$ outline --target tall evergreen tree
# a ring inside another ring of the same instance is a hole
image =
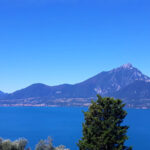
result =
[[[85,123],[83,123],[83,136],[81,140],[80,139],[78,145],[80,150],[132,150],[132,148],[130,147],[125,146],[125,142],[128,138],[126,134],[129,127],[124,125],[122,125],[122,123],[127,114],[127,112],[123,109],[125,105],[126,104],[122,104],[122,101],[118,99],[108,98],[110,97],[102,98],[102,97],[98,95],[98,98],[96,102],[92,101],[92,103],[87,112],[84,112],[85,119]]]

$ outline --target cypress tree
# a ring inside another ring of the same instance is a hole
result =
[[[126,134],[129,127],[125,125],[122,125],[122,123],[127,114],[127,112],[123,109],[125,105],[126,104],[123,104],[121,100],[107,97],[106,98],[102,98],[102,97],[98,95],[98,98],[96,102],[92,101],[92,103],[89,108],[87,112],[84,112],[85,121],[83,124],[83,136],[81,140],[80,139],[78,145],[80,150],[132,150],[132,148],[130,147],[125,146],[125,142],[128,138]]]

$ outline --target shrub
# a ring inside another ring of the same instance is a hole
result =
[[[0,150],[25,150],[25,148],[27,144],[27,140],[23,138],[20,139],[13,142],[9,140],[4,140],[0,138]]]
[[[47,140],[40,140],[38,144],[36,146],[35,150],[68,150],[70,149],[66,149],[65,146],[61,145],[57,147],[54,147],[52,141],[53,140],[49,137],[48,136]]]

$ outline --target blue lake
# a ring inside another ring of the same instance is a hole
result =
[[[33,149],[37,142],[41,139],[45,139],[49,136],[51,136],[53,140],[54,145],[56,146],[61,144],[65,145],[72,150],[78,150],[76,144],[82,135],[82,122],[84,121],[84,117],[82,111],[82,110],[86,111],[88,108],[76,107],[61,107],[57,108],[39,107],[0,107],[0,137],[3,137],[4,139],[9,138],[12,140],[18,139],[19,137],[23,137],[27,138],[29,142],[29,146]],[[129,139],[127,143],[128,145],[132,145],[134,150],[150,150],[150,110],[128,109],[128,115],[126,118],[125,123],[131,127],[128,131]]]

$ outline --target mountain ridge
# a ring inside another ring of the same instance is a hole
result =
[[[41,83],[33,84],[23,89],[15,91],[15,92],[8,94],[0,94],[0,105],[13,105],[11,106],[17,105],[15,106],[21,105],[26,106],[24,105],[39,106],[43,105],[46,106],[86,106],[90,104],[90,99],[95,99],[97,94],[99,94],[102,96],[111,96],[117,98],[121,98],[126,102],[128,107],[131,106],[134,108],[149,107],[150,99],[150,95],[145,95],[141,98],[145,99],[145,98],[149,100],[147,102],[143,101],[143,103],[139,102],[141,99],[140,97],[136,95],[137,99],[133,104],[132,92],[127,92],[131,94],[124,96],[124,94],[127,90],[132,91],[131,89],[135,90],[134,87],[135,85],[140,83],[141,80],[141,90],[146,90],[147,87],[149,91],[150,79],[150,77],[149,77],[145,75],[140,71],[136,68],[131,65],[133,64],[125,64],[109,71],[104,71],[82,82],[75,84],[63,84],[55,86],[51,86],[47,85]],[[131,85],[133,84],[134,86]]]

